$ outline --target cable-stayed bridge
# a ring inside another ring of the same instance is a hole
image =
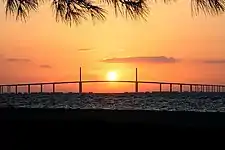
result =
[[[43,86],[46,85],[52,85],[52,91],[53,93],[56,92],[56,85],[65,84],[78,84],[79,88],[78,91],[79,93],[83,93],[83,84],[88,83],[106,83],[110,82],[123,83],[133,83],[134,85],[134,92],[138,93],[139,91],[139,84],[157,84],[159,88],[158,87],[158,92],[163,92],[162,87],[164,85],[169,85],[169,92],[174,92],[173,87],[175,86],[179,86],[179,92],[184,92],[183,87],[186,86],[190,87],[189,88],[188,91],[186,90],[185,92],[225,92],[225,85],[204,84],[188,83],[167,82],[145,81],[138,80],[138,76],[137,67],[136,69],[135,80],[132,81],[128,80],[113,81],[103,80],[82,80],[82,70],[80,67],[80,76],[79,80],[75,81],[53,82],[30,83],[12,84],[4,84],[0,85],[0,94],[7,93],[18,93],[18,87],[25,86],[27,87],[27,93],[31,93],[31,86],[40,86],[40,91],[41,93],[45,91],[43,91]],[[13,92],[12,90],[13,86],[15,90]]]

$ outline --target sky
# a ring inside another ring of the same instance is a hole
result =
[[[181,0],[172,4],[155,3],[150,5],[150,12],[147,18],[147,22],[140,20],[130,20],[120,16],[116,17],[113,13],[112,8],[108,8],[109,12],[107,16],[107,20],[103,22],[97,21],[94,25],[91,20],[83,21],[79,26],[73,25],[70,27],[62,23],[57,23],[49,4],[47,3],[41,6],[37,12],[30,13],[30,17],[26,23],[18,21],[11,17],[6,18],[3,3],[0,3],[0,22],[1,26],[0,31],[0,83],[4,84],[38,82],[71,81],[79,80],[79,67],[82,67],[82,80],[107,80],[106,76],[108,72],[112,71],[116,72],[119,80],[135,80],[135,68],[138,68],[138,79],[150,81],[181,82],[190,83],[225,84],[225,65],[225,16],[206,16],[201,14],[195,18],[191,14],[191,7],[189,2],[185,0]],[[133,91],[134,85],[110,84],[89,84],[84,86],[84,91],[101,91],[105,92],[118,91]],[[66,85],[63,87],[57,86],[57,90],[77,90],[77,85]],[[142,90],[148,90],[154,87],[152,86],[143,85]]]

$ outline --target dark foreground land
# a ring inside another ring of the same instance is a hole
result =
[[[191,140],[196,139],[197,142],[201,138],[211,137],[209,138],[219,137],[219,135],[224,135],[225,123],[225,113],[221,112],[196,112],[174,111],[163,111],[141,110],[112,110],[84,109],[86,110],[78,109],[68,109],[60,108],[56,109],[42,108],[0,108],[0,121],[1,137],[10,141],[14,140],[15,141],[22,140],[22,144],[25,141],[32,141],[37,144],[38,141],[46,141],[49,145],[49,140],[57,141],[62,144],[62,140],[72,143],[80,143],[76,140],[82,141],[85,140],[86,142],[95,140],[102,143],[102,139],[114,144],[115,144],[115,138],[123,140],[124,139],[130,138],[137,142],[136,140],[144,139],[148,141],[152,141],[152,139],[162,141],[163,139],[166,141],[171,140],[170,136],[182,140],[187,137],[192,137]],[[57,142],[53,142],[54,147]]]
[[[74,124],[85,123],[89,124],[90,123],[95,123],[105,125],[123,125],[127,124],[147,125],[150,127],[201,127],[205,128],[210,127],[208,128],[215,127],[221,127],[225,128],[225,113],[221,112],[196,112],[174,111],[161,111],[139,110],[108,110],[88,109],[84,110],[80,109],[60,109],[28,108],[0,108],[0,122],[7,122],[20,123],[26,121],[26,123],[33,123],[37,121],[41,122],[45,121],[51,124],[52,122],[53,127],[57,120],[66,123],[70,122]]]

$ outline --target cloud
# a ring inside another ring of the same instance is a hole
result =
[[[204,60],[203,63],[214,64],[225,64],[225,59],[220,59],[222,60]]]
[[[82,49],[78,49],[78,51],[90,51],[94,49],[92,48],[80,48]]]
[[[51,69],[52,67],[49,65],[40,65],[41,68]]]
[[[179,60],[172,57],[158,56],[153,56],[149,57],[131,57],[115,58],[103,59],[102,62],[111,63],[174,63],[178,61],[179,61]]]
[[[30,59],[22,58],[7,58],[6,60],[9,62],[31,62],[31,60]]]

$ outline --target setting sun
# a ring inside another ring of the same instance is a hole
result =
[[[110,81],[115,81],[117,78],[117,73],[115,72],[108,72],[107,75],[107,79]]]

